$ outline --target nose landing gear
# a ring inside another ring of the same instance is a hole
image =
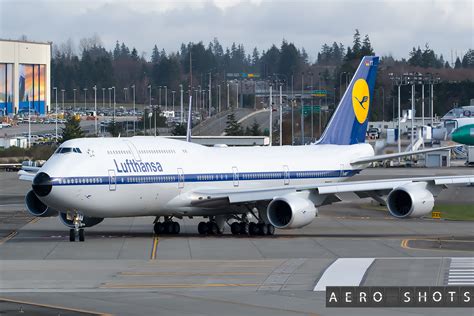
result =
[[[76,239],[76,235],[77,236],[79,241],[84,243],[85,237],[84,230],[82,227],[85,225],[82,223],[83,217],[83,215],[75,213],[73,217],[74,228],[69,229],[69,241],[73,243]]]

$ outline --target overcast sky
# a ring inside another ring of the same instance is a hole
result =
[[[468,49],[474,47],[474,0],[326,0],[322,1],[256,0],[180,0],[176,1],[160,0],[0,0],[0,38],[16,39],[25,34],[29,40],[50,41],[59,44],[71,38],[77,46],[81,38],[98,34],[106,48],[112,49],[116,40],[123,41],[130,47],[136,47],[139,52],[145,52],[148,58],[154,43],[168,52],[178,50],[181,43],[204,41],[205,45],[216,36],[223,46],[230,46],[232,42],[243,43],[248,53],[256,46],[260,51],[267,48],[273,43],[280,44],[283,38],[293,43],[298,47],[305,47],[311,59],[315,58],[323,43],[341,42],[345,45],[351,44],[354,29],[358,28],[362,35],[368,34],[378,55],[391,54],[398,58],[407,56],[412,47],[428,43],[438,54],[442,53],[447,61],[451,61],[451,53],[460,55]]]

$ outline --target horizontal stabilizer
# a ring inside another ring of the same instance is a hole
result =
[[[355,160],[351,162],[351,165],[360,165],[367,164],[372,162],[383,161],[401,157],[411,156],[435,151],[451,149],[457,146],[447,146],[445,147],[439,147],[420,150],[416,151],[412,151],[399,153],[388,154],[372,156],[364,158],[360,158]]]

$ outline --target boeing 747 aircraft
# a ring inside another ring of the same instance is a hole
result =
[[[198,230],[200,234],[220,234],[228,224],[233,234],[274,234],[274,229],[291,229],[304,227],[314,220],[320,206],[340,201],[342,192],[352,192],[361,197],[371,197],[386,204],[391,214],[397,218],[418,217],[431,213],[436,195],[448,184],[470,184],[474,182],[474,176],[412,178],[347,182],[343,181],[358,173],[372,162],[413,154],[413,152],[375,156],[371,145],[364,143],[379,58],[371,56],[364,57],[338,107],[319,141],[313,145],[272,147],[206,147],[193,143],[159,137],[101,138],[82,138],[64,142],[36,174],[21,173],[21,179],[32,180],[32,189],[25,197],[27,209],[34,215],[41,217],[58,216],[64,224],[70,228],[70,240],[84,240],[84,229],[98,224],[105,218],[120,217],[155,216],[154,231],[158,234],[178,234],[181,226],[172,218],[201,217],[208,219],[199,223]],[[426,152],[432,149],[415,152]]]

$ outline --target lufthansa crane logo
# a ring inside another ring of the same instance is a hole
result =
[[[367,82],[363,79],[358,79],[355,83],[352,90],[352,103],[355,115],[359,124],[363,124],[367,118],[370,105],[370,99],[369,88]]]

